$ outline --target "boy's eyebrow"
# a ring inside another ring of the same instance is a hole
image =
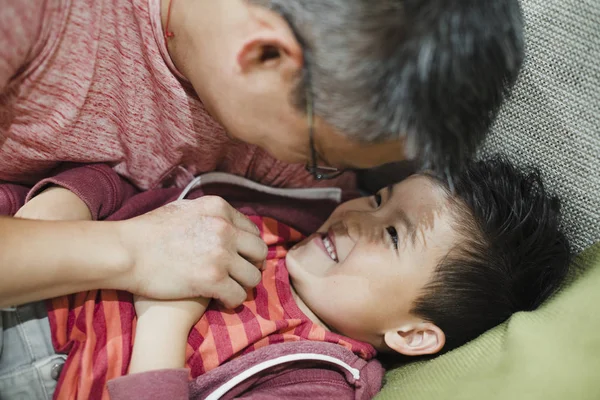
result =
[[[393,190],[394,186],[395,185],[391,184],[386,187],[387,194],[387,198],[390,199],[393,195]]]
[[[408,232],[413,236],[415,232],[415,226],[404,211],[402,210],[398,210],[398,217],[399,215],[401,221],[405,227],[406,227]]]
[[[412,242],[414,243],[416,235],[416,227],[415,225],[408,216],[402,209],[397,210],[397,214],[403,224],[407,230],[411,237]],[[395,184],[391,184],[386,187],[388,201],[393,197]]]

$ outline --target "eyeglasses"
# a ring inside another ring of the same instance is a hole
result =
[[[314,118],[313,101],[311,91],[307,90],[306,96],[307,102],[307,107],[306,111],[309,130],[309,143],[311,155],[310,164],[305,165],[306,170],[313,175],[314,179],[318,181],[333,179],[344,173],[345,171],[334,167],[324,166],[319,166],[317,160],[317,154],[314,143]]]

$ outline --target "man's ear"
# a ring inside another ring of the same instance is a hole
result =
[[[422,323],[408,325],[399,329],[386,332],[384,336],[384,340],[387,346],[399,353],[408,356],[418,356],[438,353],[443,347],[445,343],[445,334],[439,327],[431,323],[426,322]]]
[[[303,49],[285,19],[275,12],[261,6],[251,5],[249,14],[252,19],[251,31],[244,39],[242,46],[237,55],[237,62],[242,73],[247,73],[256,68],[273,67],[283,68],[285,73],[295,77],[303,64]]]

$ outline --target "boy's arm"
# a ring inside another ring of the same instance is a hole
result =
[[[54,176],[42,180],[31,189],[27,196],[25,205],[15,215],[22,218],[48,220],[103,220],[119,209],[125,201],[138,192],[129,182],[122,178],[109,166],[102,164],[91,164],[64,168]]]
[[[209,303],[208,299],[201,298],[194,300],[172,301],[158,301],[137,297],[135,301],[137,320],[133,351],[129,369],[129,375],[112,380],[108,384],[109,392],[112,400],[136,398],[137,399],[176,399],[187,400],[189,396],[188,376],[190,372],[185,368],[185,356],[189,331],[201,317],[204,313]]]
[[[23,205],[15,214],[17,218],[52,221],[75,221],[79,220],[88,221],[92,220],[92,215],[88,207],[81,198],[69,190],[58,186],[54,186],[41,191],[38,196],[34,197]]]
[[[135,306],[137,317],[136,330],[132,358],[129,367],[129,373],[133,374],[155,370],[181,368],[185,367],[185,354],[189,332],[202,316],[208,307],[209,299],[201,298],[191,300],[165,301],[152,300],[141,297],[135,297]]]

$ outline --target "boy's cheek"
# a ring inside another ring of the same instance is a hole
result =
[[[330,297],[325,299],[323,298],[319,299],[320,309],[314,312],[327,323],[332,330],[346,336],[359,340],[364,336],[364,334],[377,326],[375,317],[375,313],[371,306],[372,302],[366,295],[367,291],[362,288],[348,292],[342,293],[339,291],[332,292]]]
[[[354,211],[365,211],[369,210],[371,206],[370,204],[369,197],[363,197],[345,202],[338,206],[332,213],[327,220],[324,225],[328,227],[332,225],[336,222],[340,221],[344,219],[346,213]]]

